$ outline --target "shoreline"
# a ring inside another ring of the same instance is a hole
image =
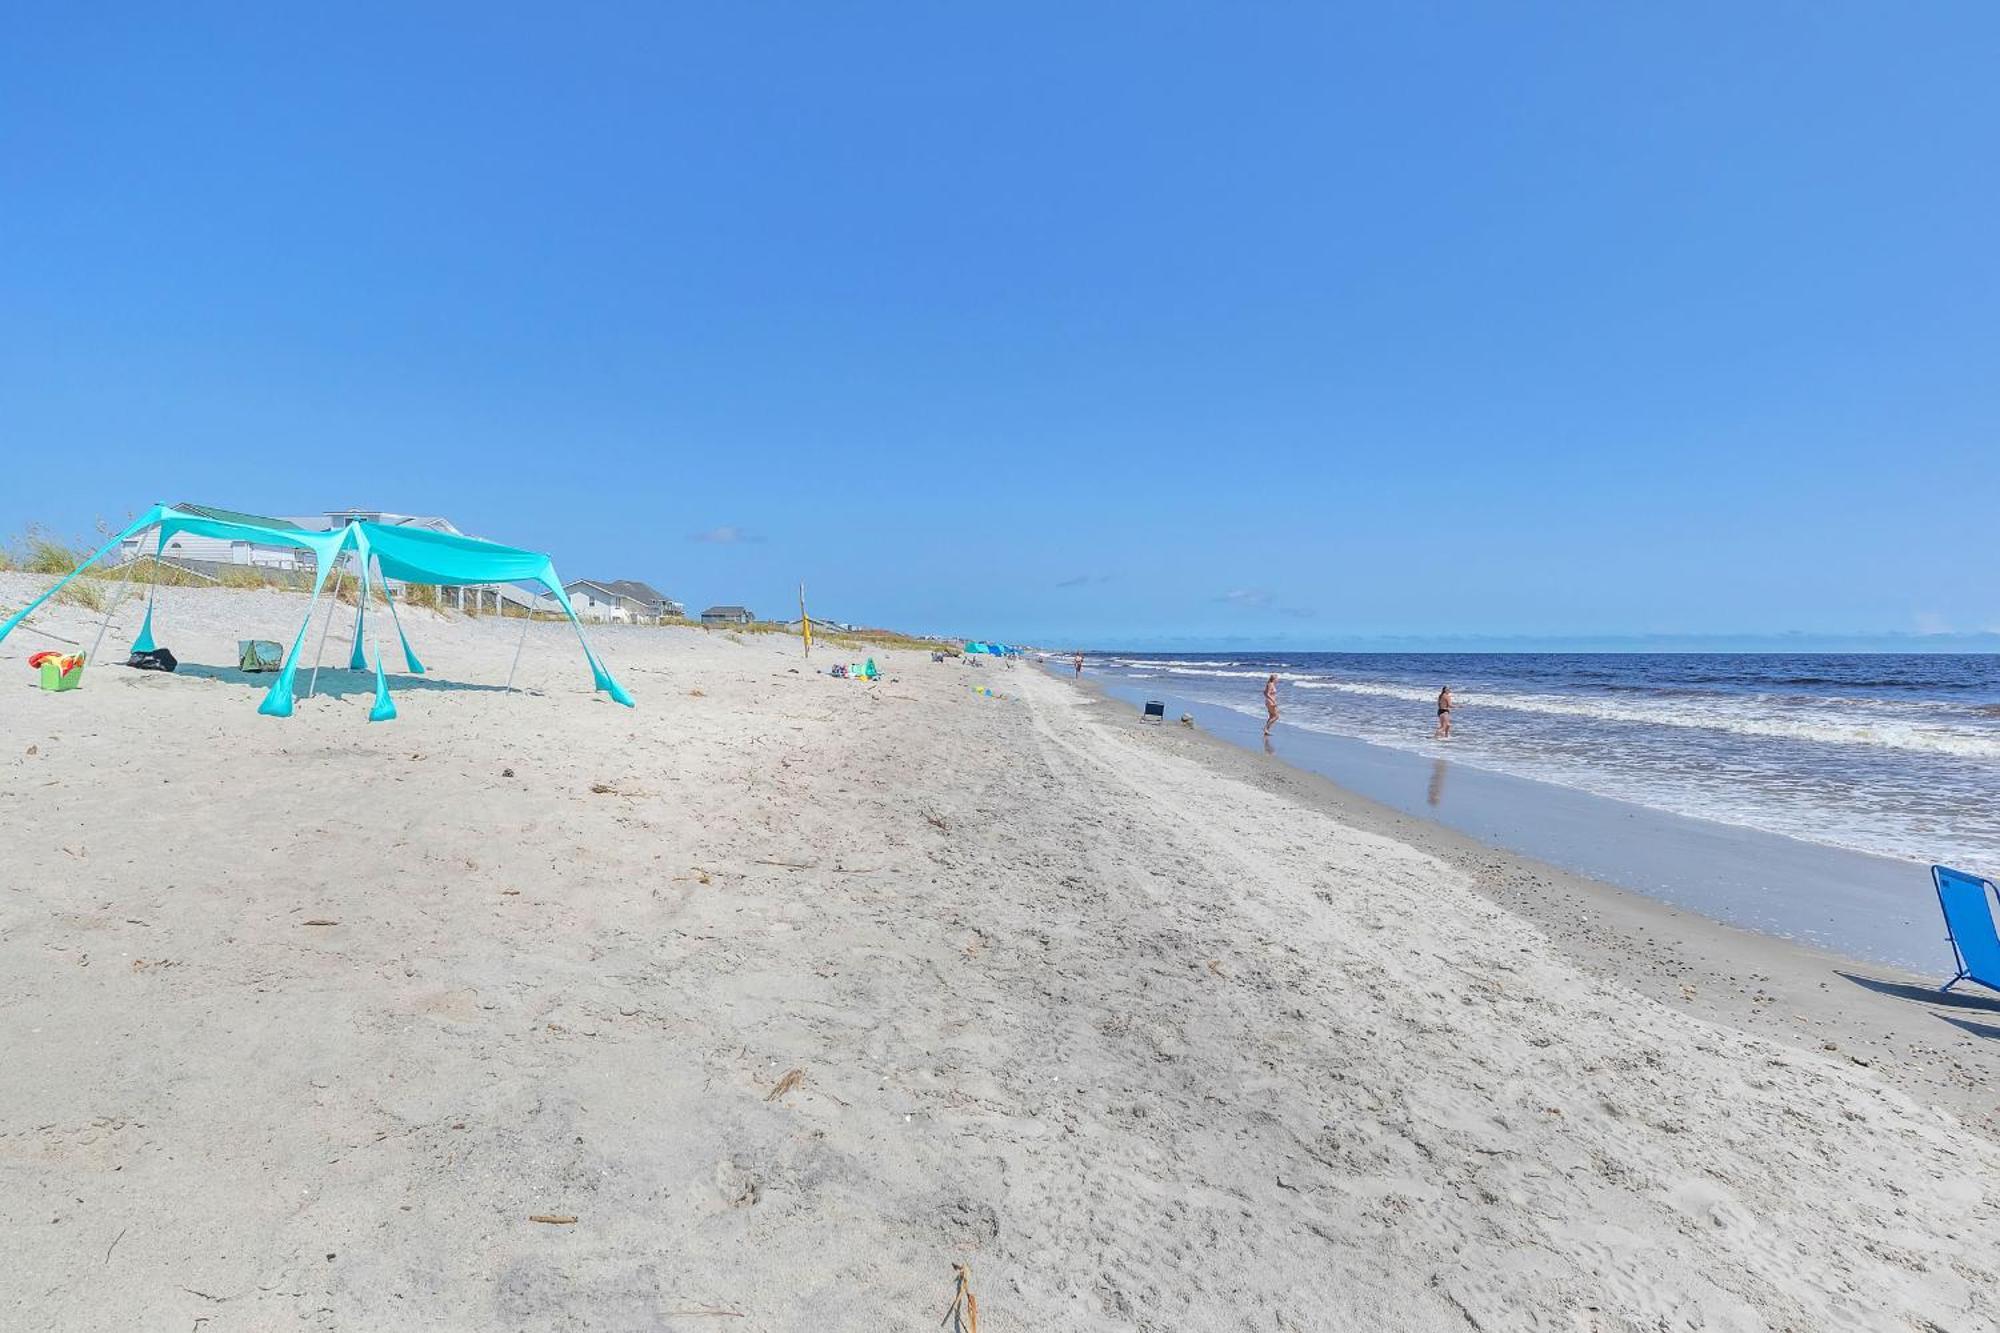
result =
[[[1105,724],[1329,815],[1353,827],[1406,843],[1456,868],[1489,901],[1535,925],[1575,963],[1675,1009],[1810,1051],[1839,1054],[1879,1072],[1920,1102],[1944,1110],[2000,1142],[2000,999],[1966,987],[1940,996],[1938,978],[1881,961],[1859,959],[1728,922],[1476,837],[1435,819],[1391,806],[1278,756],[1264,755],[1201,725],[1147,724],[1103,680],[1052,671],[1044,675],[1093,699]]]
[[[1605,882],[1730,925],[1862,961],[1921,974],[1951,963],[1926,866],[1827,843],[1812,842],[1751,826],[1684,815],[1571,787],[1281,721],[1276,733],[1279,758],[1392,808],[1452,828],[1481,842]],[[1261,719],[1225,705],[1142,689],[1114,677],[1099,679],[1100,688],[1135,705],[1147,698],[1166,698],[1170,715],[1187,708],[1207,730],[1255,751]]]

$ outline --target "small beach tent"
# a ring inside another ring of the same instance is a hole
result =
[[[159,504],[135,521],[73,571],[0,625],[0,641],[55,593],[126,540],[157,526],[157,553],[178,533],[303,548],[313,553],[317,569],[311,601],[281,669],[258,710],[270,716],[289,716],[294,709],[293,685],[304,641],[325,584],[347,551],[355,552],[363,583],[350,668],[365,669],[362,633],[371,563],[384,579],[450,586],[508,582],[535,583],[545,587],[575,628],[597,688],[625,707],[634,703],[597,658],[548,555],[454,534],[356,520],[329,531],[313,531],[212,517]],[[152,651],[154,599],[149,591],[146,613],[132,651]],[[417,675],[424,671],[404,635],[392,601],[388,602],[409,670]],[[378,684],[377,715],[393,716],[384,680]]]

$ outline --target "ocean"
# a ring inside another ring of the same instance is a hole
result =
[[[1279,674],[1282,724],[1581,790],[1652,809],[1910,861],[1940,861],[1991,874],[2000,866],[2000,655],[1103,653],[1089,655],[1089,669],[1108,684],[1128,684],[1262,718],[1261,689],[1267,672]],[[1449,741],[1433,740],[1436,692],[1448,683],[1454,691],[1454,734]]]

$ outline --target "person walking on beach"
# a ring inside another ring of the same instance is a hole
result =
[[[1452,699],[1450,687],[1447,685],[1441,689],[1437,702],[1437,710],[1438,718],[1434,738],[1447,739],[1451,737],[1451,719]]]
[[[1267,710],[1267,720],[1263,733],[1267,739],[1279,718],[1279,709],[1277,699],[1277,675],[1273,673],[1268,676],[1264,689],[1264,700]]]
[[[1075,652],[1074,657],[1074,673],[1077,678],[1080,678],[1084,664],[1084,655],[1080,650]]]

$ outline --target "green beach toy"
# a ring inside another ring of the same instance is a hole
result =
[[[85,662],[83,653],[68,657],[52,653],[38,655],[41,659],[38,664],[40,688],[45,691],[58,692],[73,690],[80,686]]]

